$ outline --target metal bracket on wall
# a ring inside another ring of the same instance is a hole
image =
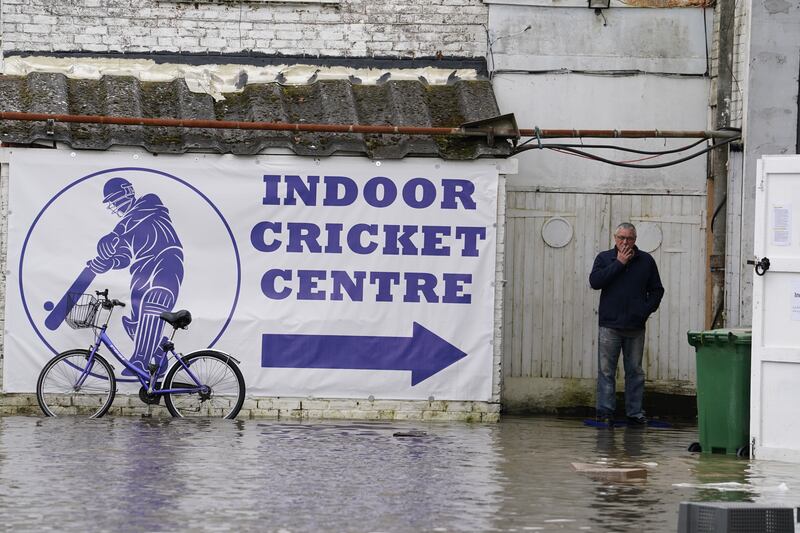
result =
[[[709,260],[710,272],[725,272],[725,267],[724,265],[725,257],[723,254],[713,254],[709,256]]]
[[[488,146],[493,147],[497,138],[510,140],[515,147],[520,137],[520,131],[513,113],[502,115],[481,120],[469,122],[462,124],[460,128],[464,134],[472,136],[480,135],[481,136],[485,135]]]

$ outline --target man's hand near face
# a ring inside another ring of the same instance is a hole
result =
[[[634,254],[633,246],[626,243],[618,247],[617,260],[625,266],[630,260]]]

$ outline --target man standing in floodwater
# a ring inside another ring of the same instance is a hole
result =
[[[664,293],[657,266],[652,256],[636,247],[636,227],[626,221],[618,226],[614,234],[615,248],[599,253],[595,259],[589,280],[592,289],[601,290],[599,309],[598,366],[596,401],[596,415],[598,420],[609,427],[613,427],[616,407],[616,372],[620,351],[622,351],[625,375],[625,409],[629,425],[645,425],[647,421],[642,406],[645,378],[642,364],[645,336],[645,324],[649,316],[658,309]]]
[[[156,194],[145,194],[137,199],[132,184],[123,178],[117,177],[107,181],[103,190],[103,202],[111,212],[122,217],[113,230],[98,241],[97,248],[98,256],[87,263],[88,267],[97,274],[130,266],[131,315],[122,318],[122,324],[127,334],[134,342],[134,352],[129,362],[145,371],[162,372],[165,366],[160,344],[164,324],[159,315],[165,311],[171,311],[175,305],[184,274],[182,245],[173,226],[168,210]],[[152,356],[156,356],[156,366],[153,370],[148,368]],[[126,368],[122,374],[131,375]]]

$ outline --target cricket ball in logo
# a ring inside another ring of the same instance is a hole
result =
[[[108,169],[85,176],[70,183],[49,200],[31,224],[23,244],[19,268],[19,291],[27,317],[41,340],[55,353],[59,352],[58,339],[64,336],[64,321],[72,309],[75,294],[87,293],[97,288],[109,288],[114,297],[130,303],[125,315],[108,325],[112,333],[116,329],[130,340],[131,363],[143,367],[161,342],[164,324],[158,317],[163,312],[186,308],[195,311],[203,339],[193,339],[210,348],[220,339],[231,321],[238,299],[241,283],[241,266],[236,240],[225,218],[210,198],[188,181],[162,171],[148,168],[124,167]],[[55,266],[57,257],[58,272],[48,272],[46,265]],[[69,231],[69,239],[64,238],[64,231]]]

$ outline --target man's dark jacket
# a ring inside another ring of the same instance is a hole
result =
[[[625,265],[617,260],[617,247],[601,252],[595,259],[589,279],[592,289],[601,289],[599,309],[599,326],[623,330],[635,330],[644,329],[647,318],[658,308],[664,292],[656,264],[651,255],[634,247],[634,255]]]

